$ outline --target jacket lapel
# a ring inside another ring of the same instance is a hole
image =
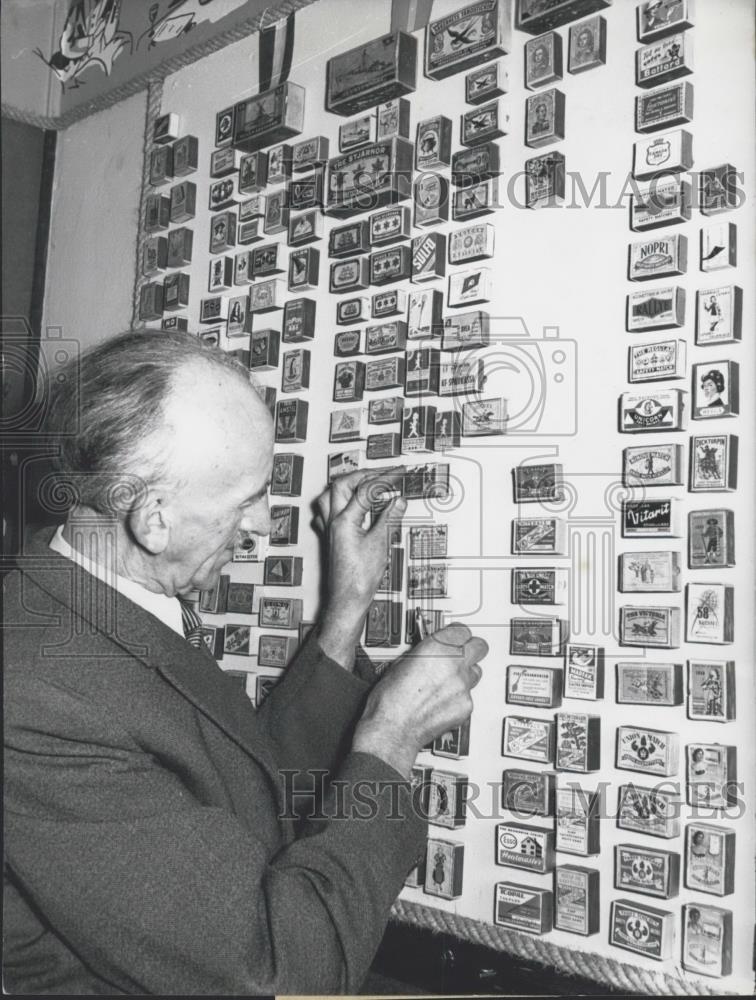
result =
[[[129,656],[158,671],[168,682],[264,767],[278,790],[277,770],[259,734],[260,724],[251,702],[223,672],[206,648],[197,649],[170,628],[106,584],[48,547],[54,529],[41,531],[28,543],[25,552],[15,561],[25,576],[71,612],[71,628],[58,631],[66,635],[65,641],[49,646],[50,655],[86,657],[112,655],[112,643],[116,643]],[[64,624],[50,620],[49,624]]]

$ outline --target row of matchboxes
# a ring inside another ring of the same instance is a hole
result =
[[[541,874],[554,872],[554,890],[507,882],[495,885],[494,922],[504,928],[540,934],[556,929],[587,935],[599,932],[599,871],[574,865],[556,866],[555,851],[591,855],[599,851],[598,795],[573,787],[555,789],[556,773],[509,770],[503,774],[502,806],[518,814],[556,816],[556,830],[508,822],[496,826],[495,863]],[[557,770],[587,772],[600,769],[600,716],[558,712],[555,721],[508,716],[504,723],[503,754],[555,765]],[[564,682],[566,696],[603,697],[603,665],[594,648],[577,648],[567,654],[564,680],[560,671],[511,665],[507,669],[507,703],[559,707]],[[732,911],[689,902],[681,910],[683,968],[706,975],[723,976],[732,971]],[[686,827],[685,886],[690,889],[722,896],[734,892],[734,830],[692,822]],[[657,960],[672,959],[676,914],[619,898],[611,902],[609,939],[612,944]],[[614,848],[614,888],[669,899],[678,895],[681,871],[679,853],[622,843]],[[735,747],[690,743],[686,748],[687,804],[723,809],[736,803]],[[682,665],[617,663],[617,703],[681,705],[683,698]],[[679,767],[679,735],[621,725],[617,731],[616,767],[674,776]],[[689,717],[723,721],[734,717],[734,662],[689,661]],[[671,839],[681,832],[673,795],[623,785],[619,793],[617,824],[620,828]],[[712,589],[689,586],[687,642],[732,642],[732,588],[716,584]],[[688,538],[691,568],[712,564],[734,565],[732,512],[700,511],[691,513]],[[431,837],[423,863],[412,873],[408,884],[449,900],[462,892],[463,844]],[[679,556],[673,552],[629,553],[620,557],[620,591],[679,591]],[[464,823],[467,777],[418,767],[415,780],[427,789],[431,823],[454,828]],[[668,400],[646,399],[626,392],[620,399],[620,427],[624,430],[682,429],[683,393],[672,391]],[[695,438],[691,444],[691,489],[733,489],[734,474],[722,476],[718,470],[737,463],[736,444],[725,434],[716,442]],[[626,609],[620,611],[636,641],[628,644],[674,646],[679,643],[679,618],[672,609]],[[693,366],[694,416],[702,418],[737,414],[737,366],[724,361],[727,387],[733,385],[734,411],[717,397],[696,399],[698,383],[720,381],[706,366]],[[680,485],[681,446],[662,446],[657,453],[625,454],[625,467],[643,461],[653,485],[655,462],[678,471],[665,484]],[[691,4],[639,4],[638,24],[677,20],[678,27],[690,27]],[[556,570],[513,571],[513,602],[522,601],[522,587],[556,592]],[[639,244],[630,248],[630,278],[644,280],[642,267],[633,275],[633,260],[669,249],[660,243],[655,247]],[[670,325],[682,325],[684,291],[665,288],[677,302]],[[659,312],[652,302],[632,310],[650,327]],[[630,503],[622,524],[643,525],[645,514]],[[670,424],[660,427],[659,412],[668,403],[675,415]],[[631,382],[636,352],[640,367],[647,347],[631,348]],[[682,377],[686,367],[682,365],[661,377]],[[700,322],[701,344],[716,341],[703,338],[711,327]],[[639,52],[639,85],[649,85],[640,76],[646,53]],[[709,256],[702,231],[701,268]],[[685,259],[677,252],[678,270],[669,273],[685,273]],[[680,60],[690,62],[690,45],[685,43]],[[684,342],[676,343],[671,353],[684,356]],[[513,635],[530,625],[513,620]],[[684,86],[686,106],[692,105],[691,87]],[[545,632],[538,652],[549,654]],[[657,502],[669,513],[674,500]],[[706,543],[706,532],[716,532],[716,542]],[[633,204],[630,226],[639,221]],[[656,515],[649,510],[649,535]],[[691,216],[684,204],[680,221]],[[655,353],[670,356],[664,344]],[[732,245],[732,225],[724,245]],[[575,673],[581,660],[589,669]],[[716,639],[709,628],[716,618]],[[655,634],[658,623],[665,637]]]
[[[679,795],[669,784],[643,787],[632,784],[619,785],[615,812],[608,806],[604,789],[590,792],[557,772],[583,769],[580,761],[598,769],[599,716],[558,712],[555,721],[505,718],[503,755],[534,759],[529,753],[533,738],[533,724],[555,727],[555,772],[509,768],[503,771],[501,786],[486,785],[487,792],[501,790],[500,806],[518,819],[494,826],[493,863],[537,876],[552,875],[553,888],[507,881],[494,884],[494,924],[507,929],[543,936],[553,929],[589,936],[601,931],[600,871],[580,865],[558,864],[557,853],[591,857],[600,854],[601,822],[614,820],[619,830],[670,840],[682,835]],[[714,810],[736,804],[735,747],[691,743],[687,748],[687,803],[694,805],[693,820],[685,825],[684,854],[639,843],[621,843],[614,846],[614,889],[669,901],[678,895],[682,880],[687,890],[723,897],[734,893],[735,830],[697,820],[701,805]],[[682,964],[685,969],[711,976],[726,976],[732,969],[732,911],[696,900],[682,906]],[[632,899],[612,899],[610,907],[609,943],[659,961],[672,959],[677,919],[675,912]],[[477,815],[476,796],[465,775],[420,765],[412,771],[418,805],[433,825],[455,830],[464,825],[468,806]],[[456,900],[463,891],[464,844],[431,832],[423,859],[407,878],[406,885],[442,899]],[[660,775],[676,773],[676,734],[620,725],[617,731],[617,767]],[[541,826],[516,820],[553,817],[553,826]]]
[[[686,642],[719,645],[731,644],[734,634],[733,611],[734,588],[720,583],[689,583],[686,587]],[[205,596],[199,610],[213,614],[260,614],[261,627],[296,629],[301,621],[301,599],[264,596],[257,601],[251,584],[231,583],[225,577],[216,590]],[[640,667],[631,663],[618,664],[617,701],[628,704],[676,705],[682,703],[682,665],[653,663]],[[730,662],[711,663],[706,659],[689,661],[689,717],[723,721],[734,718],[734,681]],[[365,645],[392,648],[402,643],[402,622],[406,622],[407,642],[414,641],[417,625],[415,611],[405,613],[396,595],[402,588],[402,575],[394,572],[403,550],[397,548],[392,557],[380,592],[389,596],[374,599],[367,617]],[[680,643],[680,609],[672,606],[621,606],[619,613],[619,641],[621,646],[676,650]],[[535,619],[512,618],[510,628],[510,655],[562,656],[566,642],[567,621],[552,617]],[[562,701],[561,673],[547,668],[521,668],[509,701],[516,704],[555,708]],[[424,562],[407,570],[407,597],[414,602],[447,598],[448,564]],[[513,570],[512,599],[524,607],[556,602],[554,598],[543,600],[561,571],[551,568]],[[595,657],[571,665],[575,677],[565,679],[565,695],[599,700],[603,695],[603,669]],[[266,556],[263,586],[301,586],[302,560],[299,556]],[[662,559],[665,554],[640,552],[622,557],[624,562],[640,569]],[[275,507],[273,517],[291,527],[298,519],[297,507]],[[717,705],[716,712],[704,692],[716,673]],[[274,665],[285,666],[288,658]],[[588,647],[578,647],[585,654]]]
[[[459,221],[490,213],[499,205],[498,179],[501,175],[498,146],[491,141],[453,154],[435,145],[433,168],[451,167],[451,182],[457,190],[450,193],[445,176],[423,171],[413,183],[411,170],[428,171],[417,145],[400,137],[360,150],[360,158],[380,163],[380,172],[370,191],[356,187],[346,209],[342,192],[334,193],[333,175],[342,177],[341,158],[326,160],[328,139],[321,135],[284,149],[280,154],[287,166],[284,176],[291,175],[292,160],[299,148],[308,148],[308,158],[299,157],[307,176],[289,179],[286,186],[263,195],[271,173],[261,165],[250,169],[249,162],[267,163],[270,155],[263,152],[237,157],[234,150],[216,150],[211,156],[211,177],[228,174],[230,168],[238,181],[228,177],[210,184],[208,208],[217,212],[239,205],[239,243],[254,243],[266,236],[288,231],[290,246],[306,244],[322,236],[318,213],[294,220],[290,213],[324,209],[330,216],[351,216],[413,196],[417,228],[448,221],[450,208],[452,220]],[[629,199],[631,229],[641,232],[690,220],[694,200],[690,182],[673,174],[692,170],[691,136],[684,129],[635,144],[633,177],[655,181],[646,187],[636,185]],[[144,229],[152,234],[195,217],[197,196],[195,183],[182,181],[172,186],[168,194],[150,194],[145,204]],[[737,187],[738,173],[731,164],[723,164],[700,172],[697,190],[697,205],[705,216],[739,205],[742,196]],[[159,147],[152,152],[151,185],[157,187],[176,176],[174,161],[154,166],[156,155],[166,156],[166,150]],[[551,190],[551,204],[564,197],[565,157],[553,152],[547,161],[550,169],[560,180]],[[422,143],[425,130],[443,137],[449,119],[441,115],[418,124],[418,143]],[[667,160],[672,158],[669,147],[680,148],[672,166],[666,161],[663,168],[638,166],[660,154],[653,147],[663,142]],[[542,159],[536,158],[525,163],[525,176],[529,179]],[[540,207],[529,186],[524,207]],[[512,174],[506,194],[517,204],[512,182],[518,175]],[[219,165],[218,154],[232,154],[228,167]],[[684,268],[685,258],[680,251],[677,274]],[[174,147],[190,139],[196,144],[196,137],[179,138]],[[196,170],[196,152],[192,152],[191,171]],[[475,187],[491,181],[485,192]],[[644,273],[640,267],[637,280],[644,280]]]
[[[448,598],[448,534],[445,524],[410,528],[406,594],[409,600],[422,603]],[[690,582],[685,588],[685,642],[719,645],[732,643],[734,636],[734,587],[718,582]],[[412,610],[405,613],[398,595],[403,591],[404,551],[395,540],[380,589],[381,596],[372,603],[366,624],[366,646],[399,646],[403,621],[411,643],[417,623]],[[734,566],[734,512],[720,507],[688,512],[688,567],[705,573]],[[618,587],[621,593],[668,594],[681,592],[681,557],[675,550],[630,551],[619,556]],[[677,606],[621,606],[619,626],[620,644],[630,647],[676,649],[682,641],[682,612]],[[673,539],[684,535],[678,500],[667,497],[623,501],[621,527],[624,538]],[[693,683],[700,668],[691,663],[690,716],[724,721],[734,716],[734,686],[726,665],[718,660]],[[567,527],[560,517],[515,517],[512,526],[512,554],[527,557],[557,557],[567,555]],[[523,607],[565,604],[568,587],[567,570],[557,567],[518,567],[512,571],[512,602]],[[559,656],[567,640],[568,623],[557,618],[512,620],[510,652],[514,655]],[[677,705],[681,666],[654,664],[645,679],[618,683],[618,699],[627,703]],[[557,463],[519,466],[513,470],[513,499],[516,504],[557,502],[562,495],[562,467]],[[450,489],[449,465],[430,462],[407,468],[399,490],[408,500],[448,496]],[[583,655],[571,662],[575,674],[565,684],[565,695],[598,699],[604,693],[601,662],[582,646]],[[300,496],[304,457],[293,453],[275,453],[270,494],[277,498]],[[262,580],[265,586],[300,586],[303,560],[296,555],[267,556]],[[299,507],[278,503],[271,508],[271,546],[295,545],[298,541]],[[205,596],[201,611],[255,613],[252,585],[231,584],[231,592],[244,591],[243,601],[228,599],[228,579],[224,577],[226,589]],[[296,629],[301,619],[301,599],[275,598],[275,616],[261,613],[260,625]],[[630,466],[648,470],[661,461],[663,446],[656,445],[636,456],[637,449],[629,449]],[[709,470],[711,445],[706,444],[700,457],[703,469],[702,489],[717,491],[714,472]],[[717,712],[702,691],[716,673]],[[555,706],[560,692],[556,687],[541,693],[543,706]],[[244,549],[234,553],[234,561],[248,561]],[[292,649],[274,663],[284,667]],[[644,483],[630,475],[625,480],[633,486]],[[546,671],[539,675],[541,685],[554,672]],[[329,475],[335,470],[329,455]]]
[[[518,819],[495,824],[492,855],[495,864],[535,875],[557,874],[556,910],[566,901],[560,899],[559,877],[564,869],[582,877],[583,890],[579,897],[589,908],[580,914],[571,905],[572,921],[563,921],[557,912],[555,927],[587,935],[599,931],[598,871],[575,865],[558,865],[558,853],[592,858],[600,853],[601,823],[613,821],[619,830],[670,840],[681,836],[680,803],[672,792],[628,784],[619,786],[615,812],[608,802],[605,790],[590,791],[551,772],[535,772],[517,768],[504,769],[500,785],[486,785],[486,790],[502,797],[495,805]],[[623,843],[614,846],[614,887],[622,891],[668,900],[677,896],[683,883],[687,890],[722,897],[734,893],[735,830],[695,819],[685,825],[683,858],[678,852],[645,844]],[[456,829],[464,825],[467,806],[475,813],[476,796],[465,775],[417,765],[412,772],[416,808],[435,826]],[[422,860],[407,878],[406,885],[448,899],[458,898],[462,888],[464,845],[431,832],[425,864]],[[530,925],[525,921],[526,906],[519,915],[510,913],[510,928],[542,933],[551,929],[551,892],[529,884],[520,888],[547,895]],[[434,871],[435,853],[441,844],[452,846],[444,881]],[[518,820],[552,819],[554,824],[546,826]],[[496,922],[507,926],[504,913],[497,913]],[[578,904],[568,894],[567,903]]]
[[[692,136],[682,129],[635,143],[632,174],[638,179],[656,178],[649,193],[631,199],[630,229],[655,228],[689,221],[692,198],[689,184],[679,176],[658,177],[660,169],[678,173],[693,169]],[[709,976],[723,976],[732,972],[732,912],[693,902],[682,907],[682,968]],[[691,822],[685,830],[685,884],[688,889],[724,895],[734,891],[735,831],[725,827]],[[611,902],[610,942],[656,959],[673,957],[674,915],[668,911],[643,908],[626,899]],[[687,804],[724,808],[735,803],[735,748],[718,745],[687,745]],[[614,887],[669,898],[677,895],[680,873],[679,854],[617,844],[614,859]],[[722,721],[734,718],[735,666],[733,661],[688,662],[688,717]],[[741,337],[742,291],[733,285],[697,292],[695,342],[697,346],[736,343]],[[739,411],[738,365],[731,360],[692,365],[693,418],[734,417]],[[710,510],[690,513],[688,528],[689,567],[734,565],[734,525],[731,512]],[[715,434],[717,440],[691,439],[690,491],[711,484],[715,490],[734,488],[737,471],[737,439]],[[668,430],[685,428],[685,393],[661,391],[642,399],[625,392],[620,398],[620,429],[662,429],[664,407],[672,418]],[[677,286],[628,296],[627,329],[681,327],[685,320],[685,291]],[[656,244],[632,243],[628,277],[669,277],[687,272],[687,240],[681,235],[660,234]],[[660,127],[692,120],[693,86],[685,82],[636,100],[636,130],[657,132]],[[690,634],[691,623],[719,632],[718,642],[732,626],[732,588],[688,584],[688,641],[699,641]],[[650,380],[685,376],[685,343],[681,340],[629,347],[629,381],[651,360]],[[726,164],[700,173],[698,205],[706,216],[740,207],[736,169]],[[705,272],[736,266],[736,225],[726,222],[705,226],[700,232],[700,269]],[[676,555],[668,551],[629,555],[636,572],[647,579],[641,588],[680,588]],[[676,17],[682,30],[691,27],[692,4],[640,4],[638,12],[659,23]],[[679,76],[692,72],[692,37],[677,33],[668,41],[667,63]],[[667,692],[674,691],[673,702],[681,697],[681,667],[667,664]],[[676,815],[657,826],[656,835],[673,835],[680,831]],[[675,756],[677,734],[663,734],[660,739]],[[566,875],[571,885],[595,876],[587,872]],[[639,69],[645,54],[639,52],[635,83],[646,86]],[[664,675],[649,663],[646,682]],[[634,737],[633,750],[645,753],[650,746]],[[559,909],[560,877],[556,874],[554,904]],[[618,663],[618,699],[621,703],[622,663]],[[618,768],[624,732],[618,729]],[[639,129],[639,118],[648,118],[652,128]],[[694,782],[703,777],[706,790],[703,796]],[[638,682],[630,664],[629,683]]]
[[[483,311],[448,316],[441,327],[440,348],[424,347],[397,354],[408,346],[406,321],[394,320],[366,327],[364,333],[355,329],[334,335],[334,355],[343,359],[358,354],[393,356],[372,361],[342,360],[334,367],[333,402],[362,402],[364,392],[400,389],[406,397],[474,397],[444,413],[446,420],[443,448],[453,447],[461,436],[506,433],[507,405],[503,398],[478,398],[486,377],[483,357],[442,359],[443,351],[476,350],[489,346],[489,316]],[[281,392],[297,392],[310,387],[310,351],[303,347],[281,354],[280,344],[312,338],[314,322],[315,300],[297,299],[284,304],[284,331],[267,328],[249,333],[250,349],[241,349],[239,356],[252,372],[276,370],[282,362]],[[685,431],[688,419],[687,393],[674,387],[623,392],[618,401],[618,430],[627,433]],[[739,364],[733,360],[693,364],[691,376],[692,416],[694,420],[736,416],[739,412]],[[692,437],[690,490],[734,489],[737,470],[737,436],[720,434]],[[381,435],[381,447],[389,449],[370,457],[394,457],[403,452],[402,440],[409,451],[432,451],[438,408],[428,403],[407,411],[396,396],[393,403],[382,399],[368,409],[368,423],[390,423],[402,419],[402,413],[416,421],[412,431],[393,434],[389,445]],[[280,443],[306,441],[308,408],[306,399],[279,400],[276,407],[276,440]],[[678,365],[681,357],[680,343],[629,347],[629,362],[639,381],[647,381],[661,363]],[[663,445],[669,485],[679,485],[680,445]],[[340,432],[336,415],[331,440],[360,439],[360,431],[354,432],[354,410],[348,428]],[[404,293],[393,289],[387,298],[401,305]],[[635,462],[630,448],[625,454],[630,470]],[[716,485],[709,474],[714,468],[721,470]]]
[[[606,800],[605,789],[589,791],[559,773],[599,769],[600,716],[566,712],[552,720],[505,717],[503,755],[554,765],[555,772],[507,768],[502,774],[500,806],[517,819],[495,825],[492,858],[497,865],[553,878],[553,886],[506,881],[494,884],[493,922],[504,929],[542,935],[557,930],[588,936],[601,931],[600,871],[578,864],[558,864],[558,853],[590,857],[600,854],[601,822],[614,820],[619,830],[672,841],[683,833],[678,787],[658,782],[654,787],[620,784],[614,813]],[[665,900],[677,897],[682,881],[687,890],[723,897],[734,893],[735,830],[699,820],[701,806],[715,812],[737,804],[735,748],[716,744],[689,744],[686,748],[686,799],[695,809],[684,830],[684,854],[638,842],[614,845],[614,889]],[[716,978],[732,972],[732,911],[696,900],[681,906],[682,965],[687,970]],[[620,898],[610,901],[609,938],[610,944],[661,962],[673,958],[678,914],[634,899]],[[464,825],[468,805],[478,814],[466,775],[418,765],[412,775],[420,807],[433,825],[455,830]],[[617,730],[616,767],[664,777],[678,773],[678,734],[622,725]],[[463,891],[464,843],[431,833],[424,857],[408,877],[406,885],[442,899],[456,900]],[[553,818],[553,826],[519,823],[519,819]]]
[[[562,863],[553,870],[553,889],[510,881],[494,883],[493,923],[503,929],[540,936],[555,930],[587,936],[600,933],[600,871],[585,866]],[[729,909],[697,901],[682,906],[679,914],[682,930],[681,963],[684,969],[702,975],[720,978],[732,973],[732,945],[733,913]],[[611,945],[657,961],[674,959],[677,915],[674,911],[627,898],[616,898],[610,904],[608,939]],[[664,851],[644,849],[633,845],[617,845],[615,852],[615,888],[626,891],[643,884],[645,892],[650,883],[675,886],[679,871],[679,856]],[[425,894],[454,900],[461,892],[464,844],[431,836],[427,843],[425,858],[417,870]],[[515,824],[501,824],[497,829],[497,857],[511,857],[512,844],[527,852],[520,857],[532,857],[543,835],[538,832],[527,833]],[[708,831],[690,824],[691,835],[707,837]],[[652,873],[648,878],[639,873]]]

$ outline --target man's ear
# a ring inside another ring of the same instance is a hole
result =
[[[151,554],[158,555],[165,551],[168,545],[170,533],[170,518],[165,505],[166,498],[158,493],[150,492],[144,503],[130,512],[127,517],[127,524],[135,540],[140,546]]]

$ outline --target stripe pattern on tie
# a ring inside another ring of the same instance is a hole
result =
[[[178,597],[181,609],[182,619],[182,624],[185,637],[190,644],[198,649],[207,648],[203,636],[203,624],[200,616],[189,601],[181,597]]]

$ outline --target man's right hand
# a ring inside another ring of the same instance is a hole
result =
[[[419,750],[435,737],[464,722],[471,715],[473,704],[470,692],[480,679],[481,669],[477,663],[489,652],[485,640],[473,636],[465,625],[452,624],[425,639],[393,664],[390,669],[372,689],[354,736],[352,749],[378,756],[408,778]]]
[[[327,566],[327,598],[320,614],[318,637],[323,652],[346,669],[352,670],[355,649],[365,617],[385,569],[390,551],[389,542],[389,529],[399,527],[407,502],[400,495],[393,498],[369,527],[362,527],[374,499],[388,491],[395,491],[400,486],[405,469],[400,466],[388,469],[362,470],[337,477],[317,499],[316,526],[325,533],[328,543]]]

